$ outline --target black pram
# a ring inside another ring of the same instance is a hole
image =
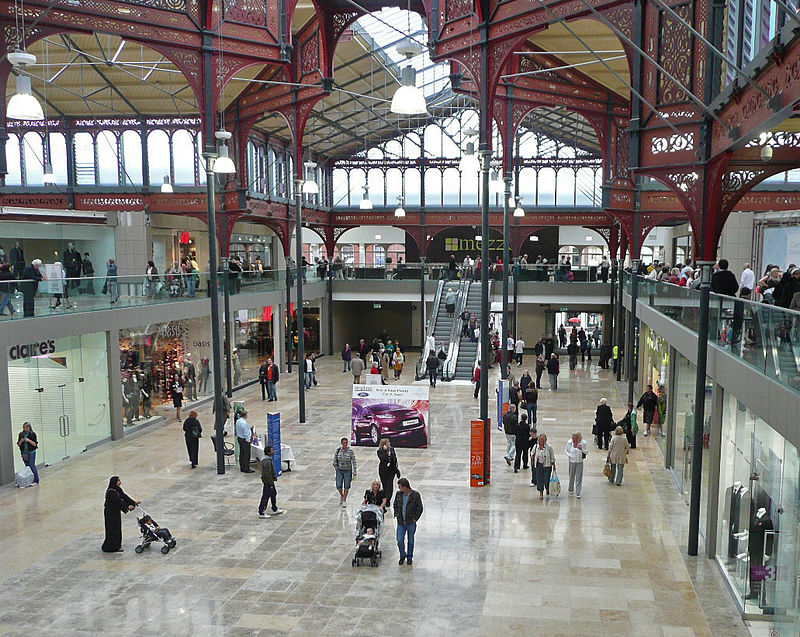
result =
[[[356,550],[352,562],[353,566],[360,565],[362,559],[369,560],[371,566],[377,566],[382,554],[379,547],[380,537],[384,521],[384,514],[380,507],[373,505],[364,505],[358,512],[356,520]],[[368,529],[373,529],[371,534],[366,533]]]
[[[141,516],[137,516],[137,522],[138,522],[142,537],[141,543],[135,547],[135,553],[141,553],[154,542],[162,542],[161,552],[166,555],[170,550],[176,546],[176,541],[168,529],[160,527],[152,518],[142,510]]]

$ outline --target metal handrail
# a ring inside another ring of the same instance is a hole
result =
[[[463,280],[459,282],[459,300],[456,306],[453,322],[449,339],[448,356],[443,365],[442,380],[447,381],[453,380],[460,346],[460,321],[459,316],[465,309],[471,281]]]

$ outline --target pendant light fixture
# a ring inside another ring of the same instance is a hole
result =
[[[480,169],[480,161],[475,152],[474,142],[468,141],[459,162],[459,169],[462,174],[477,174]],[[471,129],[465,129],[464,134],[468,139],[477,135],[477,130],[469,128]]]
[[[522,197],[517,196],[516,199],[516,206],[513,213],[513,217],[525,217],[525,212],[521,205]]]
[[[219,130],[215,132],[215,137],[218,141],[218,156],[214,163],[214,173],[219,174],[233,174],[237,171],[232,160],[229,156],[229,150],[226,142],[232,137],[231,133],[225,130]]]
[[[315,176],[316,163],[312,161],[304,162],[304,166],[307,172],[303,187],[303,194],[319,194],[319,187],[314,178],[308,180],[308,172]]]
[[[44,120],[44,115],[42,107],[37,98],[33,95],[30,76],[27,74],[26,67],[36,63],[36,56],[18,49],[7,55],[7,59],[12,65],[16,73],[16,91],[7,104],[6,118],[18,120]]]
[[[502,162],[496,160],[491,161],[492,171],[490,181],[490,192],[494,194],[502,194],[504,191],[505,185],[501,175]]]
[[[173,187],[171,183],[169,175],[164,175],[162,184],[160,188],[160,193],[174,193]]]
[[[416,71],[410,63],[411,58],[422,53],[422,46],[418,43],[411,39],[411,8],[409,0],[407,8],[408,32],[408,37],[397,46],[397,52],[405,56],[408,64],[401,70],[401,85],[395,92],[392,100],[390,109],[392,113],[404,115],[427,115],[427,105],[423,91],[416,86]]]
[[[398,196],[398,206],[395,210],[393,215],[397,218],[403,218],[406,216],[406,212],[403,206],[404,200],[404,196]]]
[[[370,199],[369,200],[368,183],[363,190],[363,195],[358,207],[362,210],[373,210],[373,205]]]

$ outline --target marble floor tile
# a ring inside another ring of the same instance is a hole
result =
[[[685,507],[676,507],[656,441],[646,438],[631,455],[623,487],[610,486],[601,472],[605,455],[590,446],[580,501],[563,490],[560,497],[540,502],[527,470],[516,474],[502,461],[506,440],[500,431],[492,430],[492,485],[479,489],[469,489],[469,421],[477,416],[478,406],[468,385],[440,383],[430,396],[430,448],[397,450],[401,471],[422,494],[425,510],[417,531],[414,567],[398,566],[393,517],[387,516],[381,544],[383,559],[378,567],[353,567],[354,521],[361,495],[376,475],[377,460],[374,447],[356,447],[360,470],[345,509],[339,507],[330,460],[341,436],[349,434],[351,376],[342,373],[334,359],[318,361],[320,386],[307,394],[307,423],[299,423],[294,376],[282,375],[278,404],[262,402],[257,386],[237,392],[234,399],[246,401],[252,424],[263,434],[267,409],[281,412],[283,442],[291,445],[298,462],[277,481],[278,503],[287,513],[264,521],[255,515],[262,485],[257,474],[241,474],[235,466],[218,476],[208,436],[214,424],[208,407],[198,410],[207,433],[200,445],[200,467],[190,470],[180,425],[173,418],[119,442],[103,444],[65,463],[44,469],[38,489],[0,488],[3,541],[0,547],[0,635],[130,635],[228,637],[263,635],[330,635],[455,636],[546,634],[550,637],[681,637],[696,636],[743,637],[748,632],[705,560],[685,557]],[[538,430],[549,435],[562,481],[568,473],[563,448],[573,430],[589,439],[594,407],[606,396],[618,417],[623,413],[619,390],[608,372],[585,363],[561,377],[558,392],[541,391]],[[138,556],[136,518],[124,515],[124,554],[101,554],[103,532],[102,501],[108,475],[122,475],[125,490],[177,538],[177,547],[166,556],[155,547]]]

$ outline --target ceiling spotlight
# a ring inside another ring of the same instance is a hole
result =
[[[162,184],[160,189],[161,193],[173,193],[173,187],[170,181],[169,175],[164,175]]]
[[[585,241],[590,242],[594,241],[593,240],[593,237],[589,235],[586,235],[585,237]]]
[[[765,145],[761,148],[760,155],[761,159],[766,162],[771,160],[773,156],[773,149],[770,145]]]
[[[538,242],[539,240],[538,236],[534,235],[531,235],[529,239],[529,241],[534,242]]]
[[[521,205],[522,197],[516,197],[516,206],[513,213],[513,217],[525,217],[525,212]]]
[[[30,77],[27,73],[26,67],[36,63],[36,56],[18,49],[7,55],[7,59],[16,71],[16,91],[7,104],[6,118],[18,120],[44,120],[44,115],[41,104],[33,94]]]
[[[232,160],[229,156],[229,150],[226,142],[232,137],[231,133],[225,130],[217,130],[214,135],[218,142],[218,156],[215,161],[214,166],[214,173],[219,174],[233,174],[237,171]]]

